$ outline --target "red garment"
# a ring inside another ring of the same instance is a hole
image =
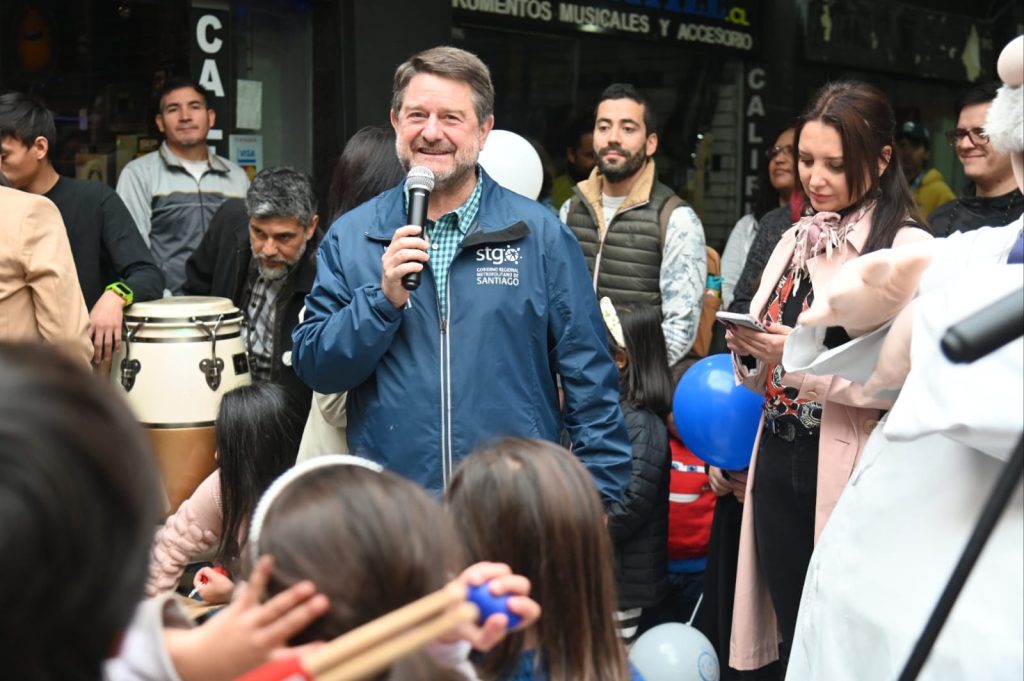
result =
[[[716,497],[711,488],[705,471],[704,462],[697,457],[676,437],[670,436],[671,463],[669,505],[668,554],[670,560],[684,560],[706,557]]]

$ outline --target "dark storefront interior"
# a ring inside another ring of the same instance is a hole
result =
[[[762,66],[769,72],[762,132],[772,134],[796,114],[809,95],[828,78],[861,77],[888,91],[898,115],[923,120],[936,136],[952,124],[951,102],[967,82],[953,59],[945,65],[930,62],[940,48],[962,43],[963,13],[973,11],[980,31],[977,56],[983,78],[992,76],[993,45],[1010,36],[1022,12],[999,3],[973,9],[949,3],[882,3],[866,0],[841,5],[827,0],[783,2],[593,2],[576,4],[647,14],[653,27],[660,20],[714,24],[713,20],[681,14],[670,7],[744,9],[745,26],[719,22],[750,35],[749,50],[682,41],[671,36],[645,35],[556,21],[535,21],[464,9],[488,3],[456,2],[384,4],[347,0],[11,0],[0,11],[0,88],[38,94],[57,115],[59,143],[53,158],[60,173],[100,178],[113,185],[118,169],[135,154],[150,149],[157,141],[151,92],[168,74],[199,74],[208,59],[214,61],[225,95],[215,104],[224,139],[215,143],[220,154],[229,155],[229,135],[259,137],[261,166],[286,164],[312,171],[322,187],[346,138],[365,124],[386,124],[391,72],[409,53],[446,40],[479,54],[491,68],[497,91],[497,126],[536,139],[546,148],[558,174],[565,150],[565,125],[572,115],[591,111],[598,95],[610,82],[631,82],[646,90],[656,104],[661,122],[658,164],[660,178],[686,196],[712,173],[745,163],[745,111],[723,112],[719,102],[724,85],[735,84],[736,98],[743,98],[744,72]],[[858,63],[857,53],[835,51],[823,38],[826,13],[836,40],[867,33],[890,15],[893,30],[871,40],[933,41],[919,50],[926,61],[917,67],[904,62],[920,58],[907,51]],[[239,124],[238,80],[260,83],[259,128]],[[938,143],[932,160],[957,189],[963,176],[951,150]],[[719,134],[714,153],[700,148],[710,128],[731,120],[735,140]],[[221,23],[206,25],[207,52],[196,47],[197,18],[214,14]],[[729,176],[733,193],[741,192],[742,166]],[[739,214],[720,219],[726,230]],[[696,160],[708,161],[699,175]]]
[[[575,115],[591,113],[600,94],[609,84],[617,82],[631,83],[643,89],[655,103],[660,123],[658,167],[661,180],[677,188],[685,184],[686,170],[693,164],[681,162],[696,151],[697,135],[708,125],[715,106],[715,85],[720,81],[722,62],[706,55],[660,44],[640,44],[606,36],[565,36],[522,33],[468,25],[457,28],[456,44],[478,54],[491,69],[496,89],[496,127],[511,130],[540,141],[552,156],[552,161],[559,162],[566,146],[564,127]],[[512,51],[506,47],[511,44],[529,45],[529,49]]]

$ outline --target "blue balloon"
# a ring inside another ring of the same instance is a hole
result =
[[[735,382],[731,354],[719,354],[707,357],[693,364],[680,379],[674,396],[673,410],[676,426],[684,444],[698,457],[711,465],[727,470],[740,470],[748,467],[764,403],[764,397]]]

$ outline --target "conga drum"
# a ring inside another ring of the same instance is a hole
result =
[[[221,398],[226,391],[251,382],[242,332],[242,313],[227,298],[182,296],[136,303],[125,310],[122,348],[114,355],[110,374],[112,383],[123,392],[138,421],[147,429],[156,453],[156,460],[167,496],[167,513],[172,513],[216,467],[214,425]]]

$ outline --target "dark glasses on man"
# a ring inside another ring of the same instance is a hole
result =
[[[955,147],[963,138],[968,137],[973,145],[980,146],[987,144],[989,141],[989,137],[980,126],[971,129],[959,128],[947,131],[944,134],[949,144]]]

